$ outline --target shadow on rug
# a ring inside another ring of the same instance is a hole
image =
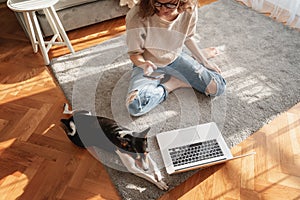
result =
[[[112,118],[122,125],[134,130],[140,130],[150,126],[149,144],[151,155],[161,168],[167,182],[171,189],[178,185],[192,175],[195,171],[170,176],[166,175],[158,150],[157,142],[153,136],[157,133],[207,122],[215,121],[222,132],[227,144],[231,147],[242,141],[280,113],[285,111],[297,103],[300,98],[300,33],[274,21],[232,0],[219,0],[219,1],[200,8],[199,12],[198,31],[201,47],[225,45],[226,51],[214,60],[221,68],[227,83],[227,90],[225,96],[211,99],[190,89],[180,89],[169,95],[168,99],[151,112],[139,118],[134,118],[129,115],[125,107],[125,100],[130,73],[131,63],[126,52],[125,35],[117,37],[96,46],[68,55],[53,59],[51,66],[56,77],[68,100],[72,103],[73,109],[84,109],[89,110],[94,114]],[[165,193],[155,186],[142,179],[123,171],[123,167],[117,159],[109,155],[102,155],[100,151],[95,157],[108,166],[107,171],[123,199],[156,199]]]

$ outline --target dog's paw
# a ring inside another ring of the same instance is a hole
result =
[[[154,172],[155,179],[158,181],[160,181],[164,178],[163,177],[160,171],[158,170]]]
[[[162,180],[157,182],[156,181],[155,185],[162,190],[168,190],[169,186],[163,181]]]

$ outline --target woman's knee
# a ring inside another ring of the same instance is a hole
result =
[[[127,95],[126,104],[127,109],[131,116],[140,116],[150,111],[151,110],[164,100],[165,100],[167,94],[165,88],[161,85],[156,86],[152,85],[147,85],[147,86],[131,92]]]
[[[139,113],[141,109],[141,104],[138,97],[138,90],[137,90],[130,92],[127,96],[126,101],[126,105],[127,109],[130,114],[130,115],[135,116],[137,116]]]
[[[213,78],[210,82],[206,88],[205,93],[206,95],[211,96],[219,96],[223,94],[225,92],[226,88],[226,81],[222,78],[219,79]]]

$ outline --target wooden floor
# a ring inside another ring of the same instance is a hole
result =
[[[120,199],[103,166],[86,151],[77,148],[68,140],[59,125],[59,121],[62,117],[62,105],[66,100],[61,90],[55,82],[49,69],[44,65],[41,54],[34,54],[30,44],[19,25],[13,13],[7,9],[5,4],[0,4],[0,19],[1,23],[0,36],[0,190],[0,199],[6,200],[21,199],[29,200],[38,199],[73,199],[79,200],[88,199]],[[288,111],[279,116],[243,142],[231,150],[235,154],[256,151],[257,155],[237,160],[202,170],[187,181],[165,195],[161,199],[251,199],[288,199],[293,200],[300,199],[300,104],[297,104]],[[125,31],[124,18],[114,20],[67,33],[76,51],[92,46]],[[53,48],[50,53],[50,57],[56,57],[68,53],[67,48]]]

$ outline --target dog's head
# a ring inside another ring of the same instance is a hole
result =
[[[148,128],[140,132],[132,132],[132,134],[128,134],[121,136],[117,137],[120,141],[121,145],[121,149],[128,152],[131,156],[135,158],[136,162],[136,164],[143,168],[144,170],[148,170],[149,166],[148,160],[147,158],[148,150],[148,146],[147,135],[150,129],[151,128]]]
[[[63,119],[59,120],[61,121],[61,126],[65,131],[68,136],[73,136],[77,134],[78,134],[77,131],[74,120],[74,118],[72,115],[71,117],[67,119]],[[78,111],[74,114],[85,115],[91,115],[91,113],[87,111]]]
[[[75,135],[77,131],[76,132],[76,128],[75,126],[73,117],[71,117],[67,119],[63,119],[59,120],[61,121],[61,127],[63,128],[67,135],[73,136]]]
[[[61,119],[61,126],[64,130],[69,139],[75,144],[80,147],[85,148],[86,148],[82,141],[81,140],[78,134],[76,126],[74,121],[74,117],[72,116],[67,119]],[[90,115],[91,113],[87,111],[79,111],[75,114]]]

